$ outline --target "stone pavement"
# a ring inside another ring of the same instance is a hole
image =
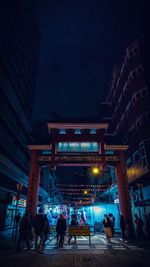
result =
[[[4,248],[0,250],[0,266],[5,267],[45,267],[92,267],[96,266],[103,267],[139,267],[145,267],[149,266],[150,259],[150,255],[149,250],[140,245],[136,243],[125,243],[121,242],[117,236],[112,239],[112,244],[108,245],[104,235],[103,234],[99,235],[95,235],[92,239],[92,243],[90,247],[89,245],[87,237],[77,237],[77,244],[75,244],[73,239],[70,245],[67,244],[67,237],[63,248],[59,248],[55,245],[56,241],[53,237],[49,239],[46,244],[46,248],[42,254],[35,255],[34,248],[29,251],[25,249],[23,249],[17,253],[14,248],[8,249]]]
[[[119,249],[115,250],[109,248],[104,250],[103,249],[79,250],[81,249],[75,250],[66,250],[64,249],[44,251],[43,254],[37,255],[34,254],[34,250],[29,252],[27,251],[16,252],[12,250],[5,250],[0,253],[0,259],[1,257],[0,263],[2,267],[61,267],[121,267],[149,267],[150,258],[149,251],[141,250],[132,250],[128,249],[122,250]]]

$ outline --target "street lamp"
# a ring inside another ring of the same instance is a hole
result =
[[[85,189],[83,193],[86,195],[88,194],[88,191],[86,190]]]
[[[96,177],[97,175],[97,177],[101,176],[104,172],[102,166],[103,165],[95,164],[97,165],[93,165],[90,169],[90,173],[91,175]]]
[[[99,175],[101,172],[100,167],[96,166],[92,167],[92,174],[95,175]]]

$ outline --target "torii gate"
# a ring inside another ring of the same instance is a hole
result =
[[[52,170],[55,170],[57,166],[89,166],[93,164],[92,162],[93,158],[100,164],[104,167],[107,163],[115,166],[116,167],[119,201],[120,211],[125,217],[129,224],[132,224],[131,206],[128,187],[128,183],[126,170],[125,157],[125,152],[129,147],[126,145],[111,145],[104,142],[105,134],[104,136],[105,131],[108,127],[108,123],[58,123],[55,122],[47,124],[49,132],[51,135],[51,144],[45,145],[30,145],[28,146],[31,152],[30,168],[29,175],[28,191],[27,200],[27,210],[33,215],[35,215],[38,202],[38,193],[40,178],[39,171],[40,173],[40,167],[43,162],[49,165]],[[88,151],[88,153],[80,151],[78,152],[73,152],[59,151],[58,146],[67,142],[78,143],[85,143],[92,142],[96,143],[98,148],[97,151],[93,152]],[[114,155],[107,155],[107,150],[113,150]],[[46,155],[42,155],[42,151],[48,150],[50,153]]]

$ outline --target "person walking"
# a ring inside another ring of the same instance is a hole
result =
[[[64,242],[64,238],[65,232],[67,227],[66,220],[63,215],[64,214],[60,214],[60,215],[57,222],[56,228],[57,238],[57,242],[60,247],[63,247]]]
[[[72,218],[70,226],[71,224],[71,226],[75,226],[78,225],[78,222],[75,215],[72,215]],[[68,239],[68,243],[69,245],[72,238],[72,235],[70,235]],[[76,244],[76,237],[74,234],[74,238]]]
[[[114,231],[115,222],[115,218],[111,212],[109,215],[109,218],[111,223],[111,227],[112,237],[113,237],[115,232]]]
[[[30,248],[30,231],[31,229],[30,224],[31,226],[30,221],[30,216],[28,212],[26,212],[21,219],[19,226],[19,237],[17,243],[17,247],[16,249],[17,251],[20,250],[20,245],[21,241],[25,240],[27,245],[28,251]]]
[[[144,237],[143,227],[143,223],[144,224],[142,219],[137,216],[139,215],[135,214],[135,218],[136,230],[137,238],[140,239],[143,237]]]
[[[120,215],[120,226],[122,238],[123,242],[127,241],[126,232],[125,234],[126,228],[126,224],[124,216],[121,214]]]
[[[146,232],[147,230],[147,238],[150,239],[150,212],[147,217]]]
[[[38,214],[36,214],[33,220],[33,224],[35,235],[35,251],[36,255],[38,253],[42,253],[44,246],[44,234],[45,220],[46,222],[45,217],[44,213],[43,215],[43,210],[44,209],[40,208]],[[38,239],[40,240],[38,244]]]
[[[17,229],[21,220],[21,214],[19,212],[15,217],[15,225]]]
[[[111,224],[109,216],[106,214],[105,213],[103,221],[104,229],[108,243],[111,243],[112,232],[111,231]]]
[[[44,237],[43,246],[46,247],[46,245],[45,245],[48,235],[50,232],[49,220],[48,219],[46,214],[44,215],[45,219],[44,232]]]

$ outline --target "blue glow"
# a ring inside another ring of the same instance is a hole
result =
[[[106,150],[105,153],[107,155],[113,155],[114,153],[114,151],[110,150]]]
[[[43,155],[47,155],[51,154],[51,151],[49,150],[45,150],[41,151],[42,156]]]
[[[98,206],[93,206],[95,207],[91,207],[93,208],[93,212],[98,213],[102,212],[103,211],[105,210],[103,208]]]
[[[60,134],[66,134],[66,133],[65,129],[60,129]]]
[[[99,150],[98,143],[96,142],[60,142],[62,143],[58,143],[57,147],[57,151],[60,152],[98,152]]]

